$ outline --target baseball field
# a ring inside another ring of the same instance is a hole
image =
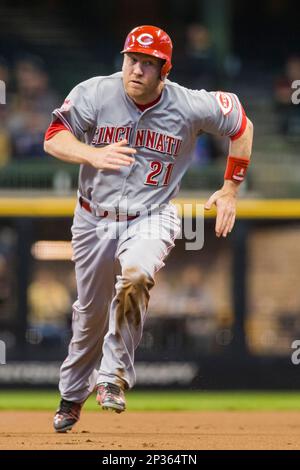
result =
[[[52,419],[59,400],[58,393],[51,391],[0,391],[0,449],[53,449],[134,450],[158,450],[233,449],[300,449],[300,393],[282,392],[153,392],[132,391],[127,394],[127,411],[119,415],[100,410],[92,396],[86,403],[80,421],[69,434],[54,434],[52,427]]]

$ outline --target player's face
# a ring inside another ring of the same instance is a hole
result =
[[[140,104],[147,104],[156,99],[160,94],[163,87],[163,83],[160,78],[161,69],[163,62],[161,59],[149,55],[138,53],[125,53],[122,71],[123,71],[123,81],[126,93],[135,101]]]

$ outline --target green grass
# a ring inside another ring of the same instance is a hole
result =
[[[128,410],[135,411],[159,411],[163,410],[167,411],[182,410],[201,411],[208,410],[300,410],[300,392],[180,392],[174,391],[168,392],[146,391],[148,392],[137,391],[127,392]],[[53,411],[57,407],[59,399],[58,393],[53,391],[11,391],[0,391],[0,410],[49,410]],[[85,410],[98,410],[94,395],[87,402],[85,406]]]

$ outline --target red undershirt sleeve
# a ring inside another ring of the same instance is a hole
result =
[[[45,139],[46,141],[51,139],[52,138],[59,132],[63,130],[70,130],[58,119],[53,122],[50,125],[47,130],[45,134]]]

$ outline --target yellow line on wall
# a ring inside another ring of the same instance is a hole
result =
[[[76,200],[74,197],[66,198],[61,198],[51,197],[47,198],[41,197],[32,198],[26,197],[21,198],[17,197],[9,198],[0,198],[0,215],[3,216],[14,217],[18,216],[27,217],[67,217],[72,216],[76,204]]]
[[[5,197],[0,199],[0,216],[5,217],[72,217],[76,202],[74,197],[59,198],[55,197],[29,197]],[[259,199],[239,199],[237,209],[237,216],[240,218],[257,218],[261,219],[265,218],[286,219],[300,219],[300,199],[269,199],[265,200]],[[179,198],[172,201],[179,207],[180,213],[184,213],[187,216],[195,216],[197,209],[197,204],[200,206],[205,201],[192,198]],[[212,218],[216,216],[216,209],[209,211],[205,211],[205,217]]]

